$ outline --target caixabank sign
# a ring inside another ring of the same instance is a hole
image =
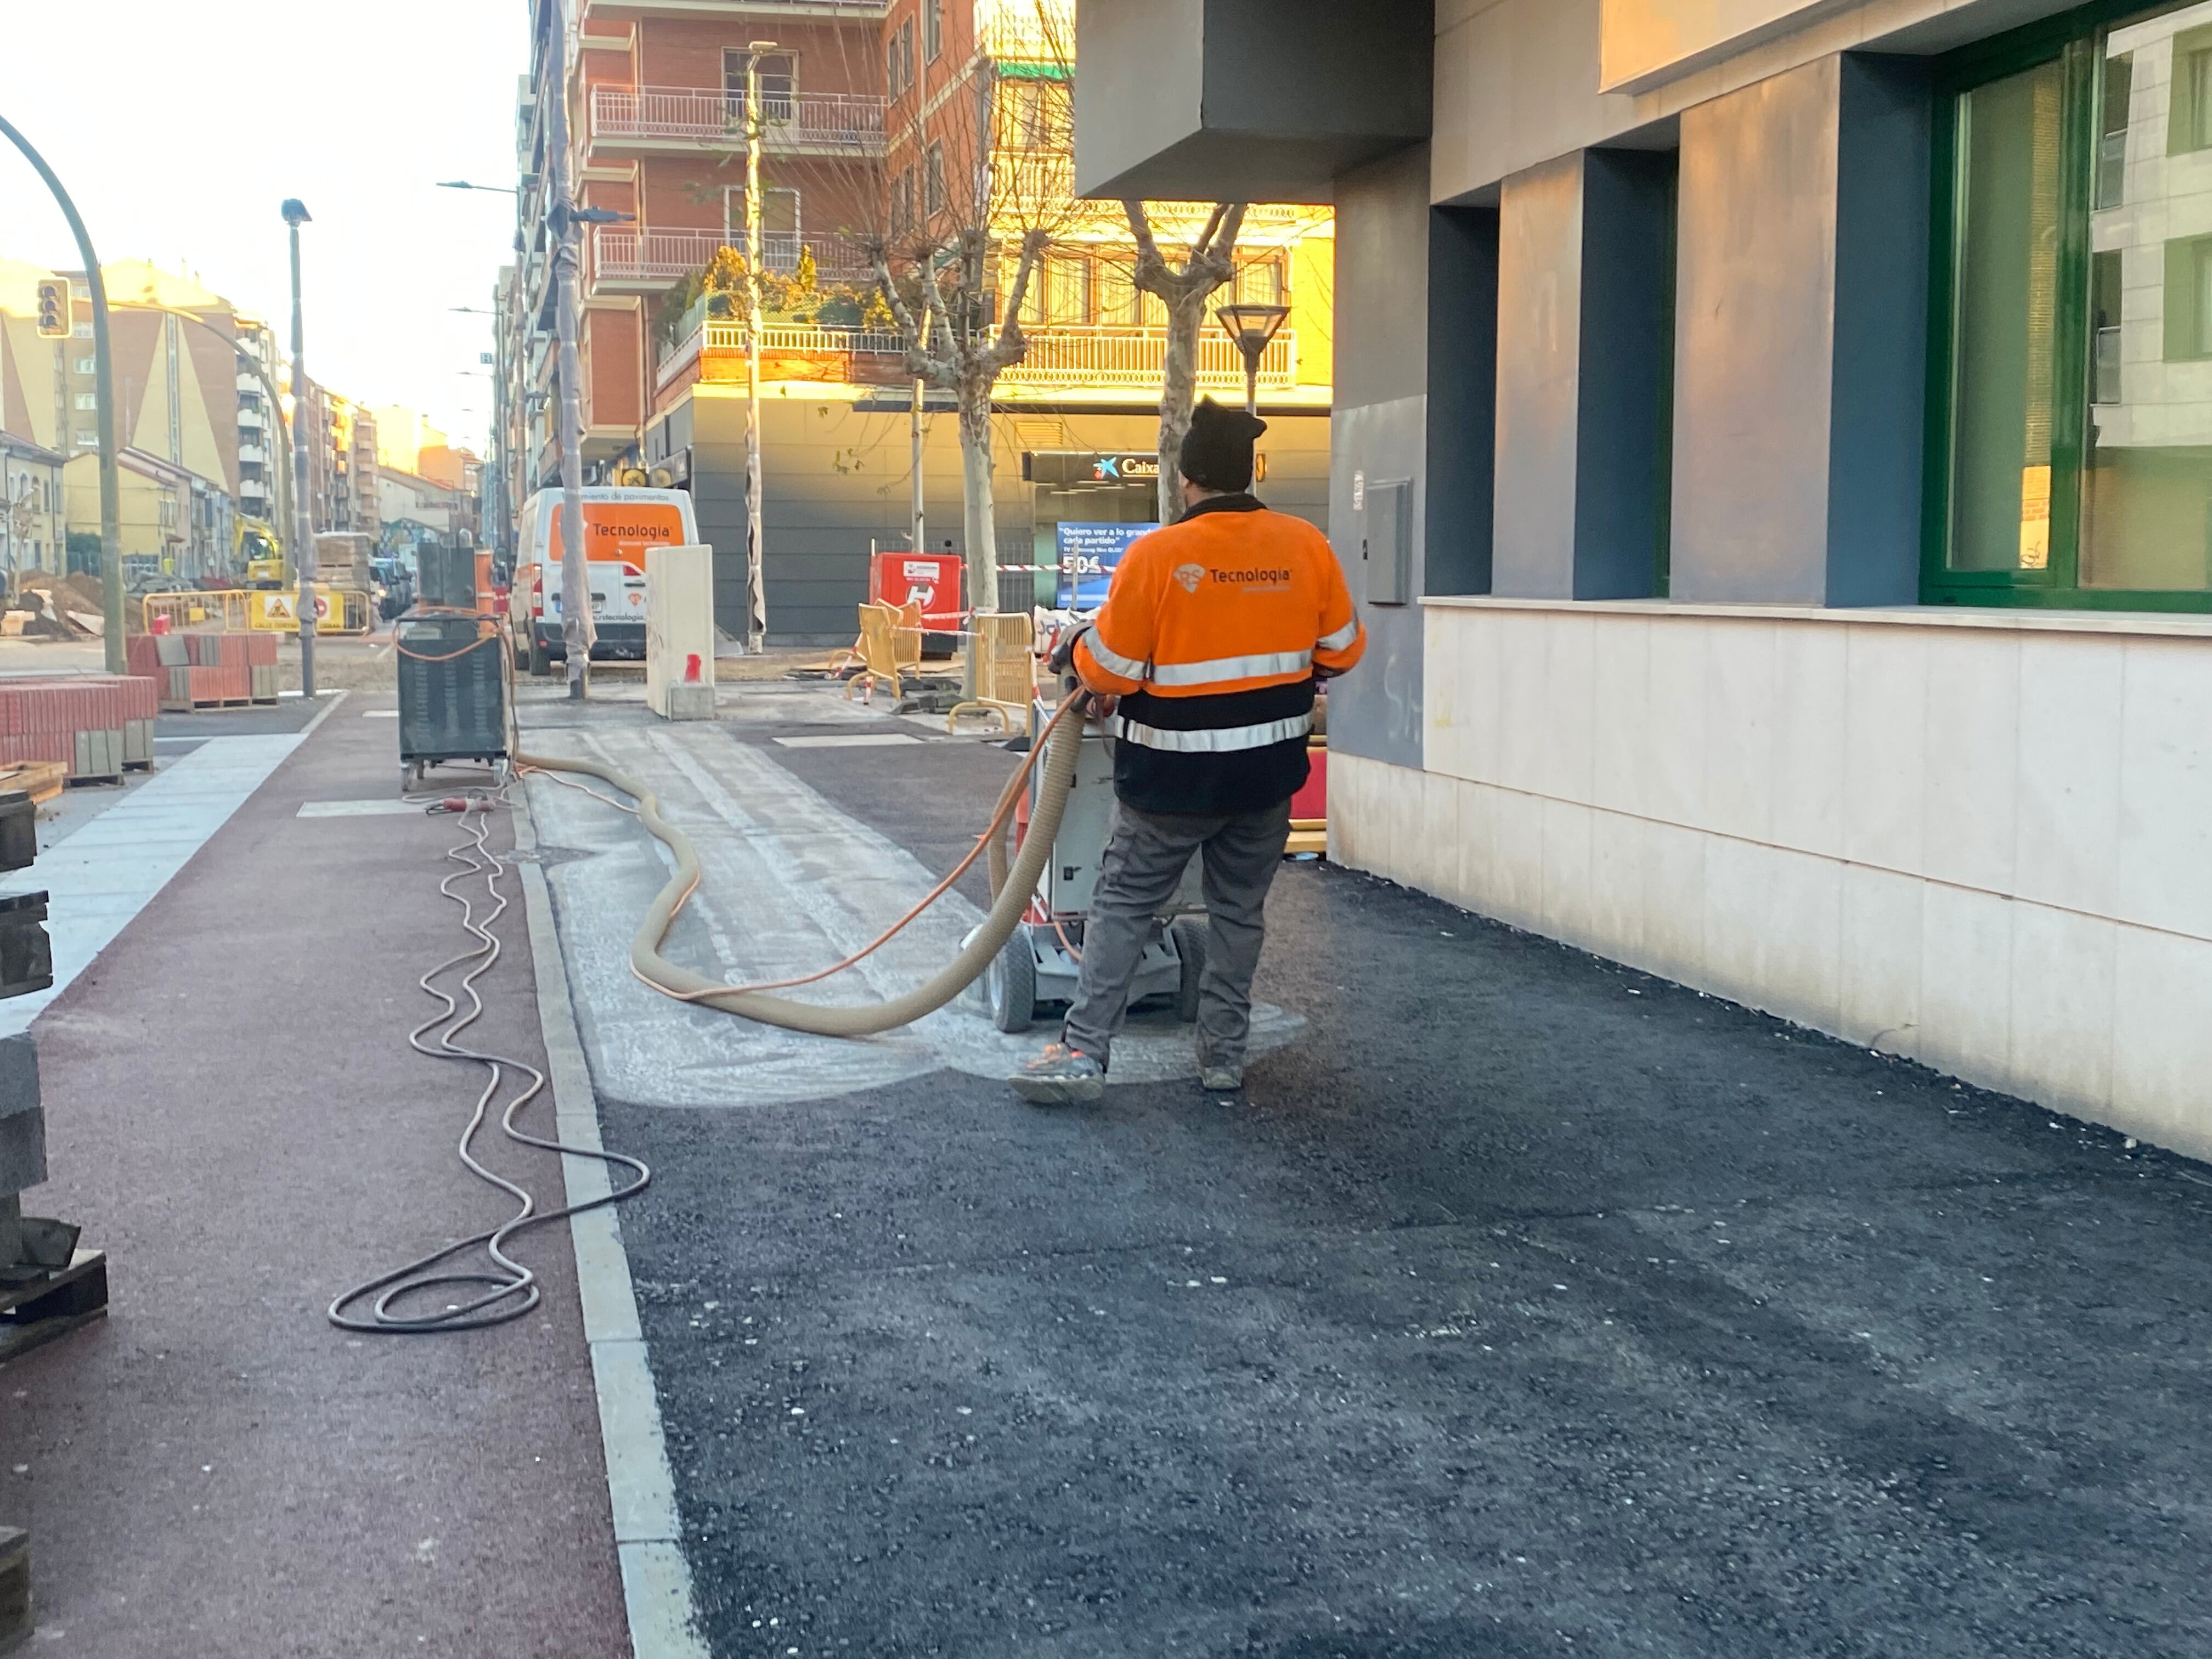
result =
[[[1157,453],[1023,452],[1021,473],[1024,481],[1045,486],[1063,488],[1081,484],[1132,483],[1152,484],[1158,479],[1158,459]],[[1266,479],[1266,456],[1259,453],[1255,459],[1255,481]]]

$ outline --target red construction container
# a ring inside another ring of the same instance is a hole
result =
[[[919,599],[922,605],[925,632],[957,632],[965,614],[963,560],[956,555],[878,551],[870,569],[869,597],[872,601],[901,606]]]

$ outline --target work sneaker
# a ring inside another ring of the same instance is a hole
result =
[[[1057,1042],[1007,1079],[1017,1094],[1030,1103],[1051,1105],[1081,1103],[1097,1101],[1103,1095],[1104,1067],[1094,1056]]]
[[[1201,1089],[1209,1092],[1237,1092],[1243,1087],[1243,1074],[1241,1067],[1212,1064],[1201,1065],[1200,1078]]]

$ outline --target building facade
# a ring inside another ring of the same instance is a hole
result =
[[[9,578],[33,571],[62,572],[66,569],[66,503],[64,468],[67,457],[62,453],[0,429],[0,568]]]
[[[763,269],[772,290],[762,345],[766,594],[772,641],[849,639],[872,545],[905,546],[912,535],[915,391],[876,295],[873,249],[908,239],[947,206],[947,168],[1027,167],[1058,190],[1050,251],[1024,311],[1030,354],[997,386],[997,562],[1013,568],[1051,562],[1055,525],[1075,514],[1151,516],[1146,489],[1070,490],[1036,483],[1037,455],[1048,475],[1154,448],[1164,334],[1157,303],[1129,284],[1134,244],[1118,204],[1077,204],[1064,125],[1039,121],[1038,88],[1066,88],[1074,32],[1039,23],[1031,0],[891,0],[890,3],[589,2],[569,6],[569,114],[579,195],[590,205],[636,215],[635,222],[587,227],[582,292],[587,477],[660,478],[691,490],[716,558],[718,621],[741,634],[746,615],[746,342],[741,301],[705,273],[744,236],[746,65],[757,41],[763,107]],[[1324,514],[1334,222],[1326,207],[1253,209],[1231,296],[1286,301],[1296,313],[1261,368],[1276,504],[1320,517]],[[538,72],[525,82],[520,118],[524,253],[498,289],[511,501],[557,481],[550,269],[544,229],[545,39],[561,15],[551,0],[542,9]],[[923,399],[924,542],[966,552],[949,393]],[[1211,329],[1200,355],[1203,390],[1240,397],[1243,368],[1230,339]],[[1208,205],[1156,204],[1164,245],[1194,235]],[[1049,596],[1051,580],[1016,569],[1005,603]],[[993,222],[1009,250],[1022,226]],[[1001,289],[1012,268],[1003,252],[994,266]]]
[[[376,420],[367,407],[310,380],[307,401],[310,440],[308,447],[309,513],[316,533],[343,532],[376,536],[380,532],[381,519],[378,491],[378,445]]]
[[[1232,0],[1083,0],[1079,40],[1094,75],[1078,91],[1078,185],[1097,193],[1279,191],[1334,201],[1343,234],[1330,524],[1373,641],[1366,664],[1332,696],[1332,854],[1496,917],[1883,1050],[2204,1156],[2212,1146],[2212,4],[2064,7],[2039,1],[1514,0],[1370,9]],[[1163,59],[1156,41],[1180,29],[1192,49]]]
[[[264,532],[274,521],[274,450],[264,392],[228,342],[242,341],[268,364],[276,361],[268,329],[187,276],[127,259],[102,267],[110,305],[110,340],[119,444],[199,482],[185,493],[203,501],[199,519],[230,525],[232,541],[220,547],[187,533],[178,545],[193,575],[226,574],[240,561],[239,534]],[[51,273],[12,262],[0,265],[0,420],[32,441],[73,457],[97,448],[97,401],[88,284],[82,273]],[[51,341],[37,337],[32,297],[38,280],[52,276],[70,282],[74,313],[74,337]],[[226,498],[219,510],[206,501],[211,491]],[[75,529],[97,530],[97,513]]]
[[[235,501],[218,483],[145,451],[126,447],[118,454],[118,536],[123,574],[127,588],[161,586],[231,574],[227,561],[238,543]],[[68,519],[72,530],[96,532],[100,522],[99,461],[97,451],[81,451],[64,465]]]

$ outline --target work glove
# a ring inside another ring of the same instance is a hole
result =
[[[1073,652],[1077,641],[1091,630],[1092,624],[1086,622],[1061,635],[1055,642],[1048,660],[1048,665],[1054,672],[1064,674],[1073,672]]]

